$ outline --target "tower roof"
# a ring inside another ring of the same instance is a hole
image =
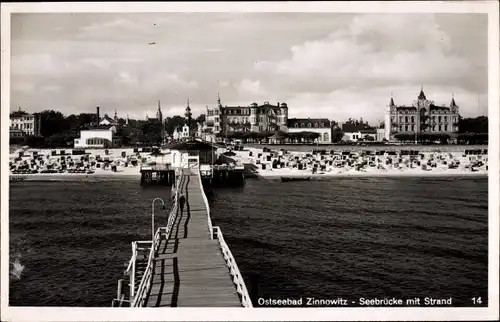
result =
[[[393,98],[394,97],[391,97],[390,102],[389,106],[390,105],[391,106],[395,106],[395,104]]]
[[[419,93],[418,99],[421,100],[426,100],[426,97],[423,90],[423,84],[421,87],[420,95]]]
[[[455,102],[454,98],[453,96],[450,104],[450,107],[454,107],[457,106]]]

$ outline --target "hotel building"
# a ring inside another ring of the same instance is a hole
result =
[[[10,127],[9,125],[10,132],[10,136],[40,136],[41,126],[41,116],[38,114],[30,114],[24,111],[23,112],[19,106],[19,110],[15,111],[10,114]]]
[[[260,105],[253,103],[248,106],[222,106],[220,98],[218,95],[216,108],[209,109],[207,106],[206,123],[207,128],[211,129],[213,134],[215,134],[227,131],[228,132],[238,131],[249,132],[276,131],[280,130],[285,132],[287,131],[288,111],[288,107],[286,103],[279,103],[272,105],[267,101]]]
[[[449,106],[439,106],[434,104],[434,101],[428,100],[422,88],[418,97],[411,106],[397,106],[392,97],[386,110],[385,121],[385,139],[392,140],[397,133],[413,133],[448,134],[458,132],[459,108],[456,104],[453,96]]]

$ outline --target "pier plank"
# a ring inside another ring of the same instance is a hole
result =
[[[155,259],[152,285],[146,301],[146,307],[167,307],[171,306],[204,307],[241,307],[241,301],[237,292],[230,273],[217,240],[210,239],[207,220],[207,211],[201,194],[198,173],[184,174],[181,188],[186,198],[186,204],[183,212],[178,213],[169,238],[161,240]]]

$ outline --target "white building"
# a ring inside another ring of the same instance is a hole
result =
[[[178,128],[175,128],[173,135],[173,139],[176,140],[180,140],[189,137],[189,127],[186,125],[185,125],[181,128],[180,132]]]
[[[331,124],[328,119],[310,119],[312,118],[304,119],[300,119],[295,118],[291,119],[288,119],[287,122],[288,133],[310,132],[319,133],[318,143],[323,144],[331,144],[332,140],[332,133]]]
[[[86,130],[82,130],[80,133],[80,138],[74,139],[74,148],[103,148],[112,147],[116,146],[120,144],[120,139],[115,137],[116,130],[116,126],[110,126],[104,125],[92,129]]]
[[[172,167],[198,167],[202,165],[212,165],[217,159],[217,147],[212,145],[207,142],[196,140],[189,141],[176,143],[168,147],[171,153],[171,163]]]
[[[10,116],[10,130],[12,136],[38,135],[40,135],[40,118],[33,114],[30,114],[24,111],[23,112],[20,107],[19,110],[11,113]]]
[[[377,128],[376,141],[382,142],[380,141],[382,141],[386,138],[385,136],[386,130],[385,132],[385,128],[379,128],[378,130]]]
[[[350,123],[346,123],[342,125],[342,131],[344,135],[342,139],[344,141],[350,141],[354,142],[361,141],[374,141],[378,140],[378,133],[377,129],[373,129],[368,125],[363,123],[357,124]]]

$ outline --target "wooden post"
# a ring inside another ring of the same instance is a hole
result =
[[[117,294],[117,299],[119,299],[120,301],[121,296],[123,283],[123,279],[119,279],[118,281]]]
[[[133,261],[132,266],[132,271],[130,277],[130,300],[132,301],[134,297],[135,285],[135,275],[136,255],[136,251],[137,253],[136,247],[136,243],[134,242],[132,242],[132,250],[133,254],[132,261]]]

